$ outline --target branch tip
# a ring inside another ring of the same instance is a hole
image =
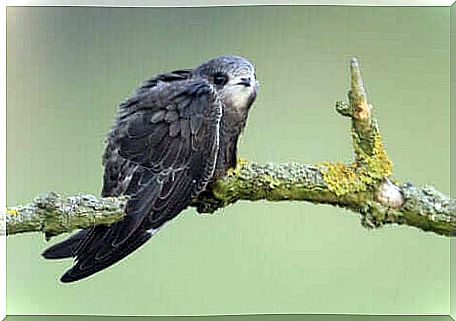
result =
[[[358,105],[362,103],[367,103],[367,97],[359,64],[357,59],[354,56],[351,60],[350,67],[351,83],[351,87],[349,93],[349,97],[350,103],[354,106]]]

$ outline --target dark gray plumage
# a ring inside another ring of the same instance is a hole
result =
[[[193,70],[179,70],[157,76],[143,83],[133,96],[120,105],[115,125],[108,136],[103,161],[105,167],[102,196],[113,196],[126,195],[130,197],[125,207],[126,215],[124,219],[110,226],[99,225],[81,231],[62,242],[48,248],[42,255],[47,259],[76,258],[76,264],[61,277],[61,282],[73,282],[89,276],[114,264],[144,244],[162,225],[176,216],[216,178],[224,175],[228,169],[236,165],[238,138],[246,123],[249,109],[256,97],[257,83],[253,65],[244,58],[235,56],[222,56],[210,60]]]

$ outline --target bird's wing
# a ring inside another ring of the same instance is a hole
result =
[[[115,126],[108,136],[108,148],[125,161],[122,168],[118,168],[118,159],[110,160],[109,155],[105,157],[105,184],[111,184],[110,177],[124,176],[122,194],[130,196],[125,208],[126,216],[120,221],[110,226],[96,226],[89,229],[77,244],[67,245],[67,249],[76,257],[76,264],[60,278],[64,282],[75,281],[88,276],[113,264],[133,251],[149,239],[162,224],[171,219],[189,205],[193,197],[203,190],[213,174],[216,161],[219,139],[219,125],[222,112],[221,104],[210,85],[204,81],[185,80],[171,83],[161,83],[147,91],[137,95],[121,105]],[[53,258],[52,247],[42,254],[48,258]],[[61,249],[55,256],[63,257]]]
[[[180,70],[175,70],[171,72],[159,74],[143,82],[140,87],[136,91],[135,95],[140,95],[148,91],[153,87],[157,86],[160,82],[170,82],[179,81],[187,79],[191,77],[193,70],[191,69],[178,69]]]
[[[105,169],[103,181],[102,197],[113,196],[118,196],[125,193],[136,165],[130,160],[120,156],[117,146],[113,145],[108,143],[103,156],[103,165]],[[170,72],[160,74],[145,81],[135,90],[135,95],[121,104],[120,108],[121,110],[126,109],[136,104],[149,92],[160,84],[163,85],[163,82],[173,82],[182,81],[190,78],[192,74],[192,69],[180,69]]]

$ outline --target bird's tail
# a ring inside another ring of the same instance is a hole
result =
[[[69,237],[63,241],[47,248],[42,254],[43,257],[47,259],[62,259],[67,258],[74,257],[77,248],[80,243],[87,235],[89,230],[87,228],[86,230],[82,230]]]
[[[60,281],[66,283],[77,281],[87,277],[112,265],[119,261],[137,249],[151,238],[153,234],[153,230],[146,230],[142,228],[138,228],[132,235],[122,242],[121,246],[113,246],[109,236],[109,226],[98,225],[82,231],[59,243],[50,247],[41,254],[47,259],[59,259],[72,257],[76,257],[76,264],[61,277]]]

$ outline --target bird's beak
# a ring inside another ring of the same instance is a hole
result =
[[[249,77],[247,78],[240,78],[240,82],[236,83],[239,85],[242,85],[246,87],[250,87],[251,85],[251,78]]]

